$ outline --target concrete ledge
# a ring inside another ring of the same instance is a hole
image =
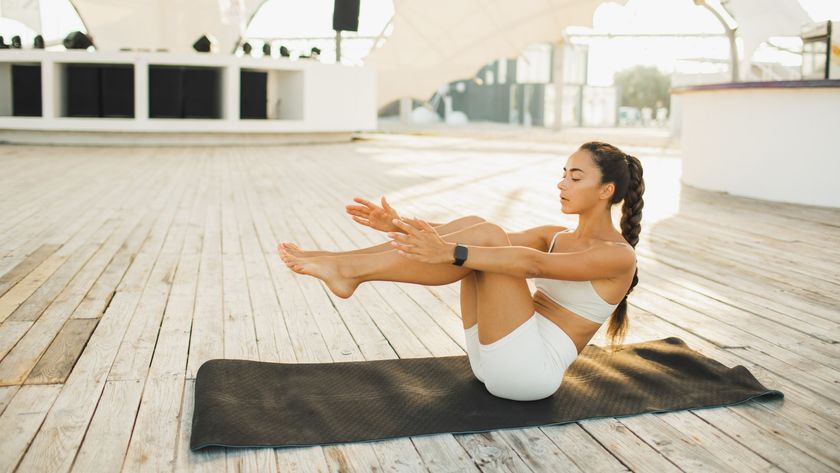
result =
[[[88,145],[175,146],[228,145],[235,146],[250,145],[309,144],[348,142],[352,140],[353,132],[287,133],[173,133],[115,132],[46,131],[24,130],[0,130],[0,144],[72,145]]]

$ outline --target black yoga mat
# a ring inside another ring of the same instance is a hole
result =
[[[535,401],[513,401],[492,396],[474,376],[466,356],[328,363],[274,363],[239,360],[209,360],[200,367],[195,384],[195,400],[190,447],[195,450],[210,446],[296,446],[319,445],[441,433],[462,433],[566,423],[594,417],[614,417],[653,412],[731,405],[757,398],[783,397],[782,392],[766,388],[742,365],[730,368],[689,348],[679,337],[625,345],[615,353],[588,344],[566,373],[560,388],[550,397]]]

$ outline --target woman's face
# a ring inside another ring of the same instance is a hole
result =
[[[601,175],[600,169],[595,164],[589,151],[579,149],[568,158],[564,167],[562,179],[557,185],[560,192],[562,213],[573,214],[580,213],[597,205],[604,205],[604,198],[608,198],[615,186],[611,183],[600,185]]]

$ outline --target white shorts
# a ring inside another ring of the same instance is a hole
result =
[[[477,324],[465,330],[467,352],[472,371],[478,380],[484,383],[487,390],[497,397],[520,401],[538,400],[551,396],[560,386],[566,369],[578,357],[577,349],[572,339],[557,325],[535,311],[533,316],[504,337],[488,345],[480,344]]]

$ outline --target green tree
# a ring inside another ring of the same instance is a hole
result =
[[[633,67],[619,71],[614,76],[614,84],[619,90],[621,106],[631,106],[640,108],[649,107],[656,110],[658,103],[670,110],[670,76],[664,74],[653,66],[638,65]]]

